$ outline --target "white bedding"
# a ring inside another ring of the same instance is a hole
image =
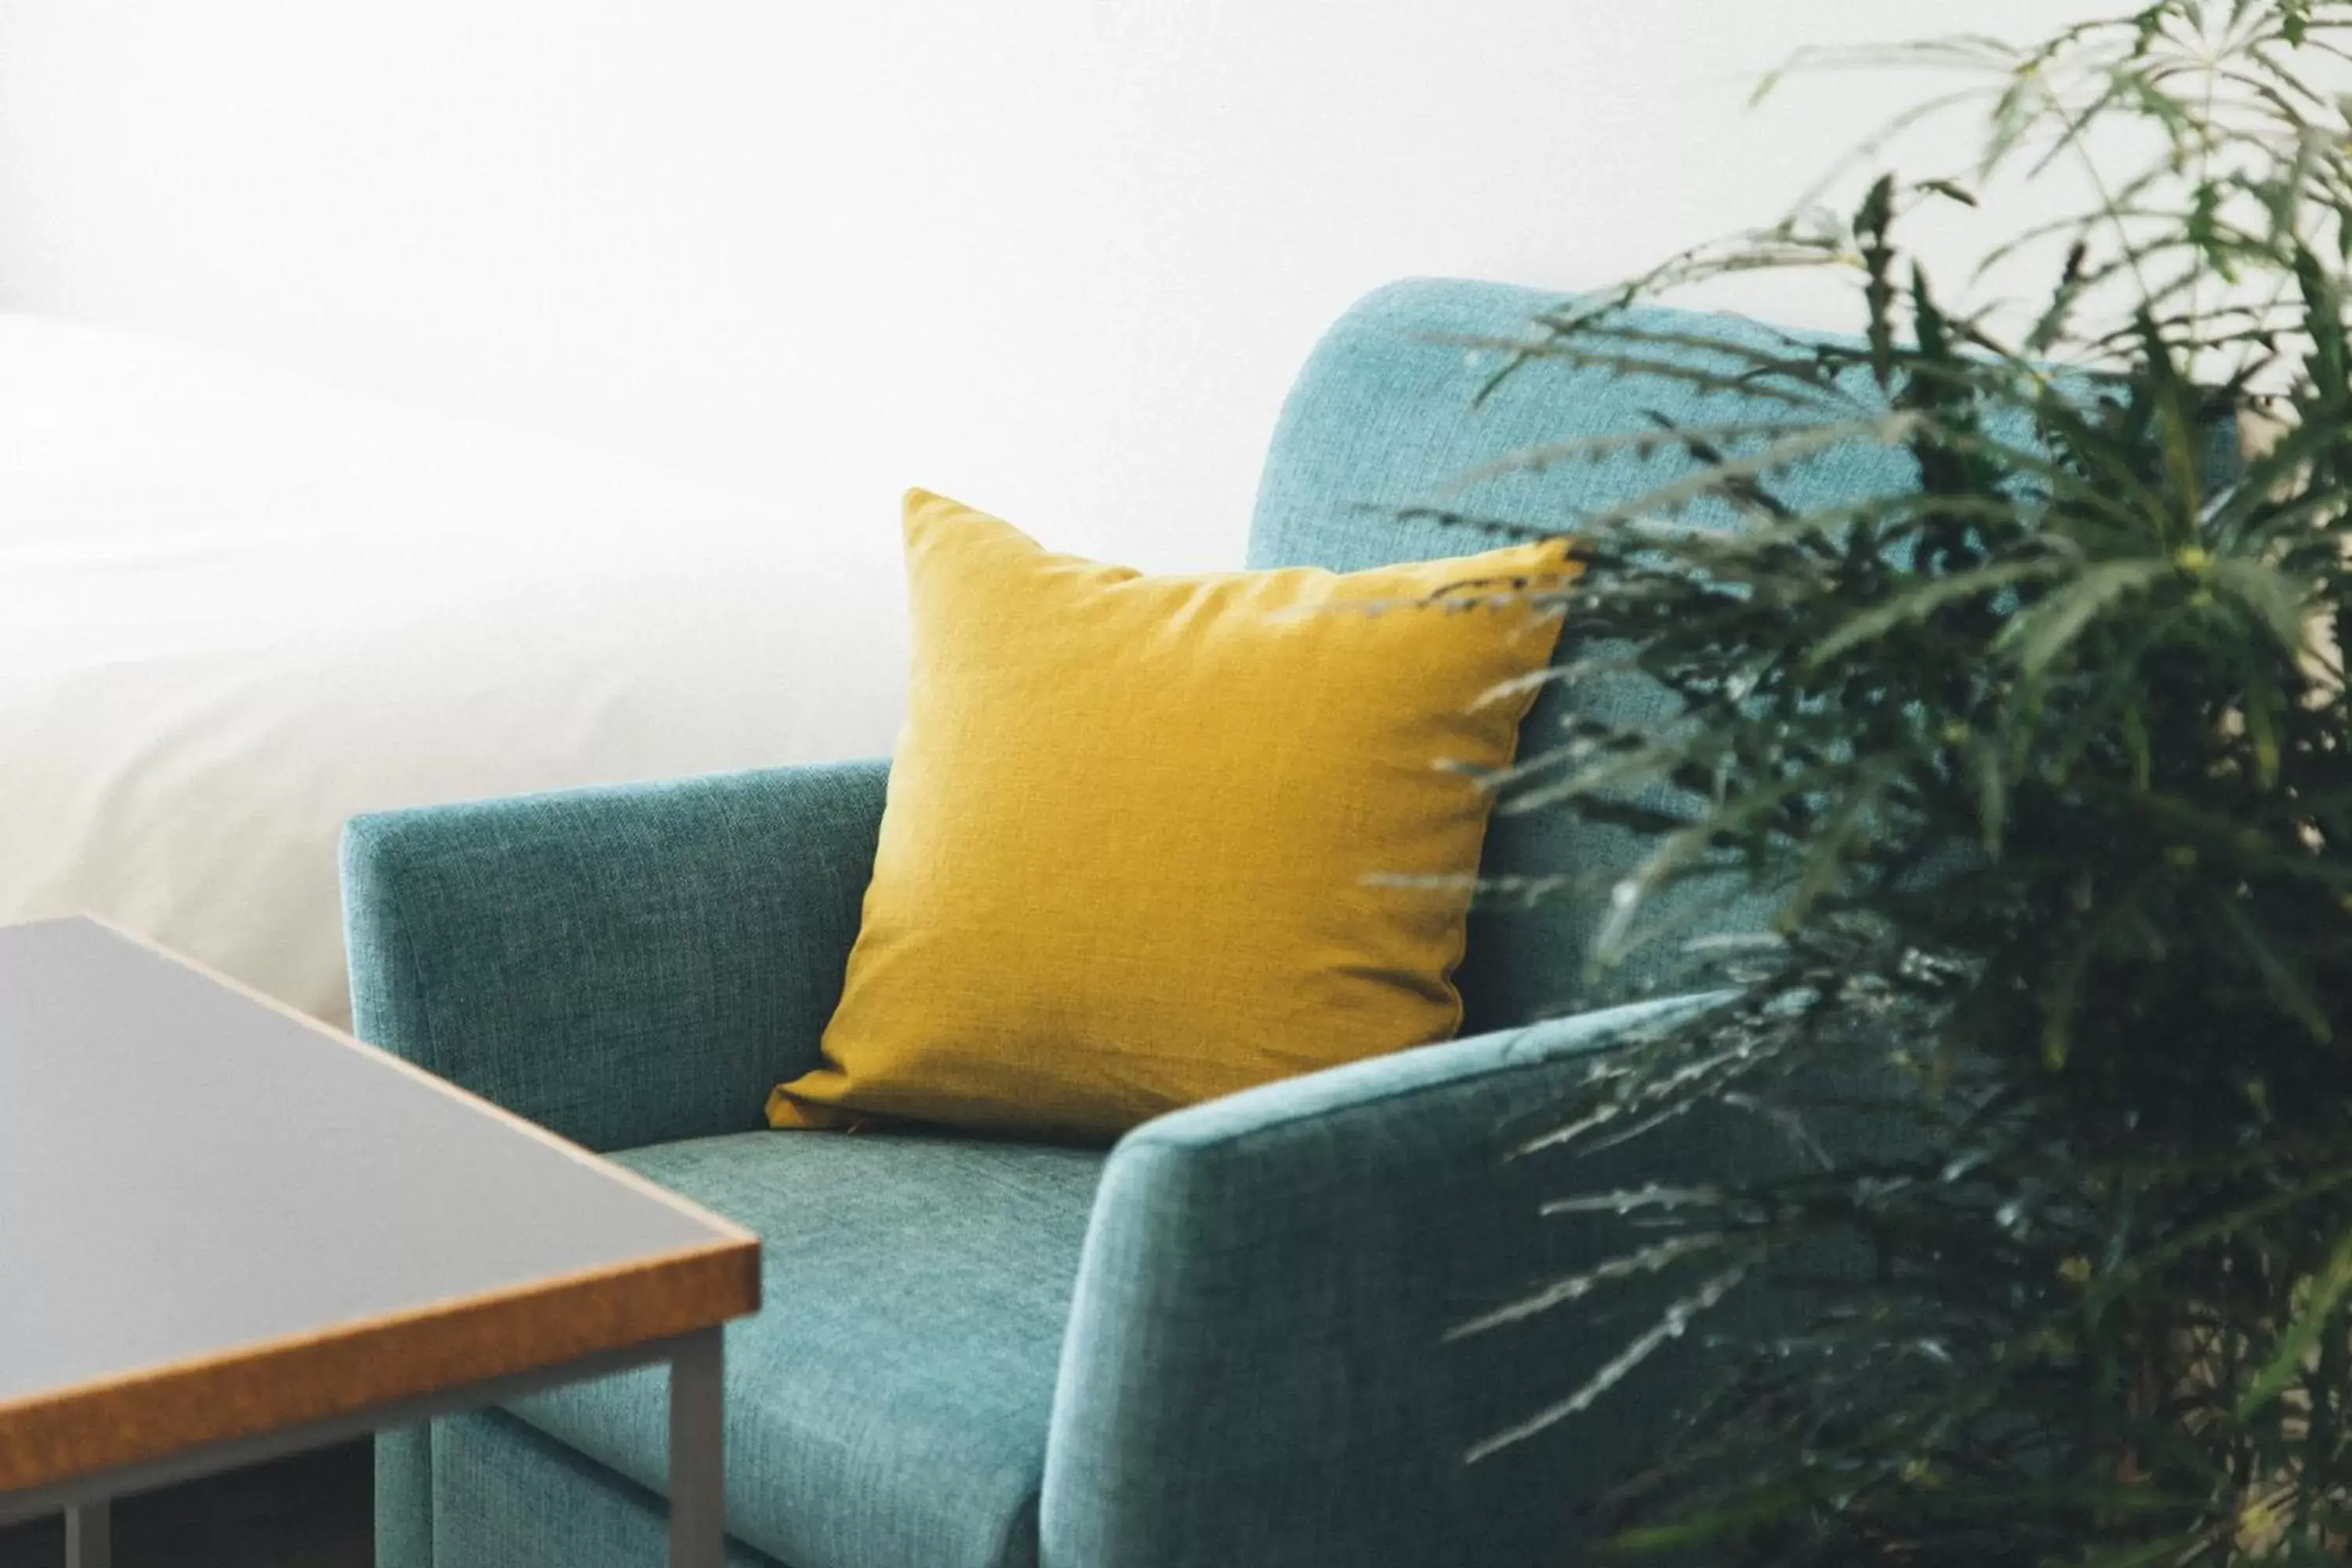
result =
[[[335,858],[340,824],[360,811],[539,789],[879,752],[888,748],[902,706],[905,633],[891,497],[854,526],[779,516],[773,509],[551,442],[420,416],[198,351],[61,323],[0,314],[0,923],[87,910],[157,938],[320,1017],[347,1018]]]

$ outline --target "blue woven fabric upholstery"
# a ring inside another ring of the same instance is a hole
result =
[[[729,1523],[737,1541],[799,1568],[1218,1568],[1232,1563],[1394,1568],[1556,1561],[1586,1533],[1580,1502],[1656,1432],[1693,1370],[1694,1345],[1670,1348],[1600,1408],[1496,1459],[1465,1467],[1465,1451],[1574,1385],[1622,1342],[1575,1312],[1554,1312],[1494,1335],[1448,1344],[1447,1331],[1534,1282],[1591,1265],[1625,1242],[1617,1221],[1538,1216],[1547,1170],[1503,1157],[1596,1053],[1679,1003],[1668,1000],[1373,1059],[1198,1107],[1138,1129],[1109,1155],[973,1140],[756,1133],[691,1141],[623,1154],[628,1165],[761,1232],[769,1307],[728,1332]],[[429,1498],[404,1473],[378,1506],[422,1522],[431,1551],[379,1552],[379,1568],[462,1568],[508,1560],[613,1564],[656,1559],[667,1458],[661,1376],[646,1371],[517,1401],[510,1415],[436,1422],[429,1450],[394,1434],[394,1447],[425,1465]],[[1773,1158],[1748,1121],[1694,1121],[1678,1178],[1703,1181]],[[1639,1182],[1657,1173],[1646,1150],[1589,1160],[1580,1183]],[[1661,1299],[1626,1294],[1621,1322],[1640,1325]],[[1711,1326],[1737,1332],[1736,1305]],[[608,1494],[570,1494],[602,1478]]]
[[[761,1127],[768,1089],[816,1065],[822,1029],[837,1002],[878,832],[887,764],[866,762],[569,792],[357,817],[345,830],[342,873],[355,1030],[365,1038],[593,1149],[608,1150]]]
[[[1501,1331],[1449,1341],[1449,1331],[1539,1283],[1587,1268],[1627,1246],[1625,1221],[1594,1215],[1539,1217],[1538,1203],[1559,1194],[1557,1167],[1507,1157],[1599,1052],[1687,1000],[1649,1003],[1360,1062],[1177,1112],[1130,1133],[1105,1171],[1064,1350],[1043,1498],[1044,1561],[1052,1568],[1223,1568],[1223,1564],[1471,1565],[1570,1562],[1589,1529],[1579,1510],[1655,1436],[1692,1373],[1696,1344],[1672,1346],[1595,1409],[1498,1456],[1466,1465],[1470,1449],[1574,1390],[1666,1304],[1655,1292],[1616,1293],[1607,1326],[1573,1309],[1538,1315]],[[1697,1182],[1776,1159],[1748,1121],[1700,1118],[1683,1138],[1675,1178]],[[1573,1177],[1580,1187],[1638,1184],[1661,1174],[1647,1143],[1585,1159]],[[1735,1330],[1750,1303],[1734,1302],[1706,1327]]]
[[[1465,352],[1462,340],[1522,340],[1537,313],[1561,297],[1495,284],[1416,279],[1381,289],[1349,309],[1316,348],[1285,405],[1265,468],[1248,552],[1252,566],[1312,564],[1340,570],[1467,552],[1496,542],[1486,534],[1398,512],[1438,499],[1459,511],[1572,531],[1580,521],[1693,471],[1694,461],[1675,452],[1503,475],[1450,493],[1462,478],[1543,443],[1646,430],[1655,415],[1688,426],[1787,416],[1785,408],[1657,378],[1537,362],[1475,403],[1500,354]],[[1556,811],[1493,819],[1482,869],[1488,875],[1573,876],[1577,892],[1526,911],[1490,907],[1475,912],[1459,983],[1469,1033],[1652,994],[1669,975],[1668,949],[1639,950],[1617,973],[1589,978],[1583,963],[1612,883],[1639,863],[1644,846],[1630,832],[1578,824]],[[1916,469],[1903,452],[1857,441],[1818,455],[1774,482],[1784,498],[1806,509],[1916,488]],[[1645,679],[1613,678],[1549,688],[1522,725],[1522,757],[1557,740],[1564,718],[1579,711],[1628,724],[1665,724],[1675,714],[1669,695]],[[1647,307],[1629,319],[1654,331],[1731,339],[1767,350],[1782,342],[1772,329],[1730,318]],[[1759,929],[1765,911],[1734,893],[1684,936]],[[1694,520],[1727,524],[1727,511],[1700,508]]]
[[[764,1242],[764,1312],[727,1331],[728,1515],[734,1534],[799,1568],[1024,1568],[1037,1562],[1036,1510],[1060,1346],[1089,1210],[1104,1158],[1102,1152],[945,1138],[762,1132],[677,1143],[626,1153],[622,1163],[759,1232]],[[667,1491],[667,1384],[656,1368],[520,1400],[512,1413],[643,1488]]]
[[[376,1433],[373,1443],[373,1562],[377,1568],[433,1568],[435,1517],[433,1496],[433,1425],[423,1424]]]

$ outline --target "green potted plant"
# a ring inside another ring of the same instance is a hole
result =
[[[1496,783],[1506,798],[1646,828],[1653,850],[1618,893],[1594,963],[1664,942],[1712,999],[1622,1053],[1527,1148],[1553,1165],[1561,1201],[1642,1220],[1631,1250],[1521,1308],[1664,1279],[1674,1303],[1553,1410],[1586,1408],[1652,1353],[1751,1288],[1772,1295],[1771,1331],[1719,1345],[1720,1383],[1609,1506],[1617,1549],[1699,1545],[1705,1562],[1972,1567],[2344,1562],[2352,1546],[2352,712],[2336,651],[2352,597],[2352,346],[2343,294],[2352,243],[2352,125],[2326,79],[2351,60],[2352,5],[2313,0],[2165,0],[2025,47],[1973,38],[1803,64],[1914,63],[1979,73],[1982,153],[1971,170],[1873,181],[1846,220],[1808,212],[1544,316],[1511,356],[1702,378],[1737,396],[1738,419],[1565,443],[1523,458],[1555,465],[1663,447],[1696,460],[1688,478],[1579,525],[1563,664],[1625,668],[1672,690],[1686,719],[1664,730],[1585,719]],[[1855,340],[1670,342],[1626,306],[1732,271],[1823,268],[1853,279],[1864,329]],[[2074,169],[2086,205],[1995,253],[1993,273],[2045,266],[2038,298],[1990,305],[1931,279],[1906,242],[1922,207],[1977,202]],[[1731,1182],[1592,1191],[1577,1172],[1585,1146],[1638,1139],[1706,1106],[1769,1123],[1790,1158]],[[1822,513],[1790,500],[1780,481],[1833,446],[1893,444],[1916,466],[1917,488]],[[1686,942],[1692,899],[1733,884],[1769,910],[1758,941]],[[2239,439],[2255,416],[2279,426],[2267,446]],[[1693,526],[1696,505],[1735,525]]]

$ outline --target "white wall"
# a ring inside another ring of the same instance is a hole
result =
[[[1235,562],[1265,437],[1290,374],[1322,325],[1357,293],[1400,274],[1462,273],[1566,287],[1598,283],[1735,224],[1769,218],[1907,84],[1817,80],[1746,115],[1748,79],[1799,44],[1969,29],[2040,33],[2067,15],[2119,8],[2049,0],[0,0],[0,305],[147,329],[236,349],[419,404],[636,449],[750,487],[776,500],[781,525],[818,532],[891,531],[898,490],[917,481],[1006,513],[1053,542],[1166,568]]]

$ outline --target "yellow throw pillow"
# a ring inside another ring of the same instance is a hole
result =
[[[1160,578],[1046,551],[1005,522],[918,490],[904,515],[915,644],[908,713],[890,775],[875,868],[839,1006],[822,1040],[825,1065],[774,1089],[767,1111],[775,1127],[837,1127],[897,1119],[1055,1138],[1107,1139],[1160,1112],[1263,1082],[1450,1037],[1462,1016],[1454,984],[1489,802],[1464,772],[1507,764],[1534,683],[1509,684],[1549,662],[1560,621],[1524,590],[1566,581],[1565,552],[1551,543],[1340,575],[1313,568]]]

